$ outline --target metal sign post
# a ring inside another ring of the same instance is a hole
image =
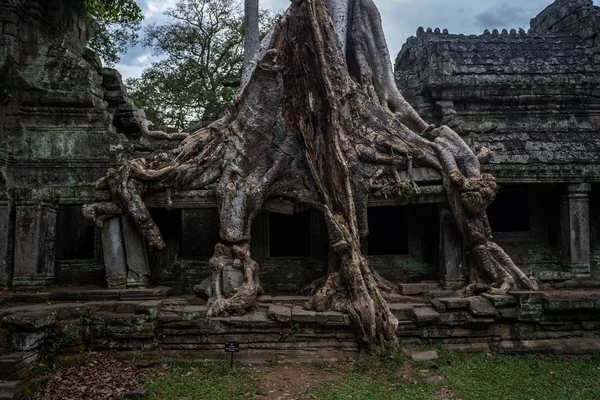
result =
[[[239,352],[240,347],[238,342],[225,342],[225,352],[229,352],[230,354],[230,367],[233,367],[233,354],[237,352]]]

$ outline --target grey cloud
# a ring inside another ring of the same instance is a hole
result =
[[[535,15],[531,15],[531,11],[518,6],[512,6],[507,4],[503,4],[490,9],[489,9],[476,15],[475,18],[476,22],[481,29],[489,28],[510,27],[528,27],[529,21]]]

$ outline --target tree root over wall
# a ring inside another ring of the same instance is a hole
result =
[[[216,316],[250,308],[259,292],[259,266],[250,256],[250,225],[267,198],[277,196],[319,210],[325,217],[330,247],[329,274],[305,307],[317,310],[332,309],[349,313],[359,331],[362,344],[368,349],[396,346],[396,321],[380,292],[394,287],[372,270],[360,247],[361,239],[367,235],[367,202],[369,193],[393,186],[402,191],[414,188],[414,182],[401,180],[399,171],[404,170],[410,178],[415,166],[434,168],[443,174],[449,203],[461,232],[473,252],[478,279],[500,285],[498,291],[536,287],[497,245],[492,242],[485,209],[495,197],[496,185],[493,176],[480,173],[480,161],[490,158],[486,149],[476,156],[457,134],[446,126],[436,128],[425,123],[399,93],[394,83],[379,14],[371,0],[296,0],[277,24],[266,52],[260,59],[248,82],[220,120],[186,138],[167,161],[156,159],[136,159],[112,171],[99,182],[99,188],[108,188],[112,202],[84,206],[84,215],[101,226],[105,218],[124,213],[135,223],[152,248],[164,248],[164,242],[143,201],[143,196],[148,192],[188,190],[215,187],[219,210],[221,243],[216,246],[210,264],[213,269],[213,296],[208,315]],[[232,296],[224,297],[219,274],[227,264],[244,272],[244,282]],[[348,4],[346,16],[337,14],[345,7],[333,7],[338,3]]]

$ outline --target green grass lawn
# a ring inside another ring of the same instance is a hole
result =
[[[413,362],[405,352],[369,357],[355,362],[336,365],[326,364],[310,364],[310,368],[325,376],[331,371],[336,371],[337,376],[303,393],[300,398],[307,399],[399,399],[413,400],[430,399],[452,399],[475,400],[498,399],[506,400],[557,399],[600,399],[600,356],[560,357],[535,355],[527,356],[513,356],[459,353],[439,351],[440,359],[426,362]],[[231,370],[228,363],[207,362],[203,363],[179,363],[169,364],[147,378],[150,399],[259,399],[268,394],[260,385],[264,374],[283,368],[281,364],[272,363],[258,371],[254,368],[239,363]],[[444,377],[437,382],[427,383],[422,380],[431,377]]]

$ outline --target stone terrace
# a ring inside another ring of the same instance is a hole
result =
[[[37,363],[49,355],[58,356],[59,361],[75,361],[86,350],[115,351],[115,356],[132,359],[141,364],[167,360],[188,359],[225,358],[223,347],[225,341],[238,341],[242,350],[235,357],[247,362],[261,362],[270,357],[294,361],[324,361],[358,357],[359,351],[356,333],[348,316],[337,312],[317,312],[304,310],[302,304],[309,298],[300,296],[260,296],[253,311],[244,315],[214,318],[205,318],[207,306],[193,296],[167,297],[169,288],[113,290],[82,288],[63,288],[41,293],[6,292],[2,294],[0,313],[0,381],[0,399],[13,398],[18,388],[24,386]],[[561,283],[561,292],[552,287],[539,292],[517,292],[501,296],[484,294],[480,296],[462,297],[456,292],[440,289],[435,283],[403,284],[400,292],[388,298],[391,310],[399,320],[397,335],[401,341],[430,340],[448,349],[475,351],[491,350],[506,353],[540,352],[559,354],[578,354],[600,351],[600,284],[596,282]]]

